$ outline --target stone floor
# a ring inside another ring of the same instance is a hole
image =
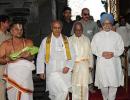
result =
[[[34,100],[50,100],[48,97],[48,92],[45,92],[45,88],[46,84],[45,85],[45,80],[40,80],[38,76],[37,75],[33,75],[34,85],[34,91],[33,96]]]

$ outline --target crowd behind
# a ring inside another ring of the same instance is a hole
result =
[[[10,21],[8,15],[0,15],[0,100],[6,100],[5,96],[6,92],[8,100],[33,100],[33,93],[34,87],[32,77],[32,71],[35,70],[38,75],[40,79],[46,79],[46,91],[49,91],[49,98],[52,100],[68,100],[70,96],[69,97],[69,92],[73,93],[72,94],[72,100],[89,100],[89,91],[93,93],[95,92],[94,87],[98,87],[98,89],[101,89],[103,100],[115,100],[118,87],[124,86],[124,72],[122,68],[124,65],[124,54],[129,54],[130,42],[130,13],[124,16],[119,16],[119,21],[115,21],[114,17],[112,14],[105,12],[101,13],[100,18],[96,23],[88,8],[83,8],[81,12],[81,16],[79,15],[76,16],[76,20],[73,21],[71,18],[71,8],[66,6],[63,10],[61,20],[53,20],[51,23],[51,33],[46,37],[42,41],[40,45],[36,60],[36,65],[34,62],[35,55],[31,53],[30,48],[28,51],[27,47],[34,47],[33,40],[22,37],[23,33],[23,23],[14,21]],[[11,58],[12,56],[13,53],[13,58]]]

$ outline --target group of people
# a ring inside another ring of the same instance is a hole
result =
[[[93,54],[97,56],[96,67],[95,82],[95,86],[97,86],[100,90],[101,88],[102,95],[104,100],[115,100],[116,96],[117,88],[124,85],[124,78],[123,71],[121,66],[120,55],[123,55],[122,54],[124,50],[124,44],[121,36],[117,33],[113,31],[112,32],[112,27],[114,20],[113,16],[110,14],[103,14],[100,20],[102,25],[102,31],[96,33],[90,42],[89,38],[86,35],[85,37],[84,28],[82,24],[82,21],[78,21],[74,23],[73,28],[73,32],[74,34],[69,38],[68,39],[61,33],[62,29],[62,24],[61,22],[57,20],[53,21],[51,25],[52,33],[42,41],[39,51],[37,59],[37,73],[40,74],[41,79],[42,79],[46,78],[47,88],[49,92],[49,97],[53,100],[67,100],[70,89],[71,87],[72,89],[72,99],[75,100],[88,100],[89,91],[88,87],[90,75],[90,71],[92,70],[93,66]],[[45,67],[46,69],[46,77],[45,74]],[[46,68],[45,66],[46,63]]]
[[[69,92],[72,92],[72,100],[89,100],[89,85],[92,79],[91,73],[93,69],[95,61],[96,61],[95,85],[100,89],[104,100],[115,100],[116,96],[117,88],[124,85],[124,78],[123,71],[121,65],[120,57],[124,51],[124,43],[122,37],[118,33],[113,31],[113,27],[114,19],[112,15],[107,13],[103,14],[100,20],[102,26],[102,30],[100,32],[97,24],[93,21],[89,20],[90,12],[88,8],[83,8],[81,14],[83,18],[79,21],[75,21],[74,23],[70,20],[71,9],[67,7],[64,11],[63,15],[69,17],[66,21],[62,22],[58,20],[53,20],[51,24],[51,28],[52,32],[45,38],[42,40],[37,57],[36,64],[36,71],[39,75],[41,79],[46,79],[46,90],[49,91],[49,98],[52,100],[68,100],[69,96]],[[35,66],[33,60],[34,56],[29,51],[25,51],[21,53],[17,59],[13,60],[10,58],[10,54],[23,50],[27,46],[31,47],[33,44],[32,40],[23,38],[22,36],[23,32],[23,25],[17,22],[13,23],[9,26],[9,20],[4,16],[0,18],[0,32],[1,37],[0,38],[1,42],[0,49],[0,65],[1,63],[0,70],[0,94],[2,98],[1,100],[5,100],[5,91],[4,93],[5,87],[5,81],[8,83],[6,84],[8,99],[11,100],[33,100],[33,87],[32,74],[32,70],[35,70]],[[72,30],[66,31],[69,32],[65,34],[64,26],[67,30],[67,26]],[[10,34],[13,35],[8,37],[7,29],[10,28]],[[72,25],[68,26],[69,21]],[[95,55],[97,59],[96,59],[92,56]],[[70,36],[69,38],[66,36]]]

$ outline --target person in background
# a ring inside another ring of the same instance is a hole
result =
[[[75,22],[76,21],[80,21],[82,19],[80,15],[77,15],[76,18]]]
[[[7,31],[9,29],[10,21],[9,16],[5,15],[0,15],[0,44],[4,41],[10,38],[11,38],[11,34]],[[0,96],[1,100],[6,100],[5,97],[5,82],[1,79],[3,78],[4,68],[5,66],[0,63]]]
[[[63,34],[68,37],[72,36],[71,35],[71,30],[73,25],[73,21],[71,19],[71,8],[69,7],[65,7],[63,10],[63,19],[61,20],[63,25],[62,31],[62,35]]]
[[[128,13],[125,18],[126,18],[126,26],[129,39],[129,45],[130,43],[130,13]],[[128,48],[128,58],[130,64],[130,45]]]
[[[49,36],[44,39],[43,40],[40,46],[39,52],[37,58],[37,74],[40,74],[40,78],[43,79],[45,79],[45,71],[46,73],[46,90],[49,91],[49,98],[52,100],[68,100],[68,97],[69,89],[71,86],[71,72],[73,68],[74,62],[74,51],[71,44],[68,40],[66,36],[64,36],[61,32],[62,28],[62,24],[60,21],[56,20],[54,20],[53,22],[52,20],[51,26],[52,32]],[[45,69],[45,63],[46,65],[46,72]]]
[[[99,31],[102,31],[102,26],[100,20],[97,20],[97,24],[99,28]]]
[[[116,29],[116,33],[117,32],[121,35],[122,39],[123,39],[125,52],[129,51],[128,50],[129,45],[130,47],[129,39],[130,39],[127,27],[126,26],[126,21],[125,17],[122,16],[120,19],[119,23],[119,27]]]
[[[91,20],[90,19],[90,12],[88,8],[83,8],[81,13],[82,19],[80,21],[82,25],[84,30],[83,31],[84,35],[88,37],[90,40],[91,41],[95,33],[99,32],[99,29],[96,23],[97,22],[95,22]],[[74,34],[74,32],[72,28],[71,34]]]
[[[95,81],[95,86],[97,86],[100,90],[101,88],[102,97],[103,95],[103,100],[115,100],[116,96],[117,88],[124,85],[124,77],[122,68],[121,63],[120,57],[122,54],[124,50],[124,44],[121,36],[117,33],[112,30],[112,26],[114,22],[114,19],[112,15],[110,14],[103,14],[100,20],[103,28],[103,30],[95,34],[95,35],[92,40],[91,45],[92,50],[93,54],[97,56],[96,70]]]
[[[91,47],[89,38],[84,35],[83,32],[83,27],[81,23],[79,22],[75,22],[74,25],[74,32],[73,36],[70,37],[70,42],[71,42],[76,54],[76,57],[74,66],[72,74],[72,99],[75,100],[88,100],[89,94],[89,90],[88,86],[89,82],[89,72],[92,70],[93,66],[93,56],[91,51]]]
[[[94,19],[92,15],[90,15],[89,20],[94,21]]]

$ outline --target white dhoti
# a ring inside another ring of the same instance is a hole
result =
[[[65,74],[61,72],[53,72],[55,73],[50,73],[52,74],[48,77],[47,82],[47,87],[49,91],[49,96],[51,99],[52,100],[66,100],[68,94],[68,90],[71,86],[71,75],[69,71],[67,74]]]
[[[92,83],[91,74],[89,71],[90,70],[88,69],[93,67],[93,57],[91,51],[90,42],[88,38],[82,34],[80,37],[78,37],[75,35],[73,35],[70,39],[70,40],[73,44],[74,50],[75,48],[75,53],[76,57],[75,60],[75,64],[73,68],[72,79],[72,100],[88,100],[88,84],[91,83]]]
[[[33,100],[33,94],[32,96],[33,90],[33,85],[32,74],[32,70],[36,69],[35,68],[34,64],[32,62],[25,60],[20,60],[14,63],[9,63],[6,70],[4,77],[5,81],[6,79],[7,85],[7,89],[8,99],[11,100]]]
[[[75,63],[75,65],[73,69],[72,80],[72,92],[73,90],[72,96],[72,100],[88,100],[88,91],[89,77],[89,69],[88,65],[89,67],[88,61],[82,61]]]

